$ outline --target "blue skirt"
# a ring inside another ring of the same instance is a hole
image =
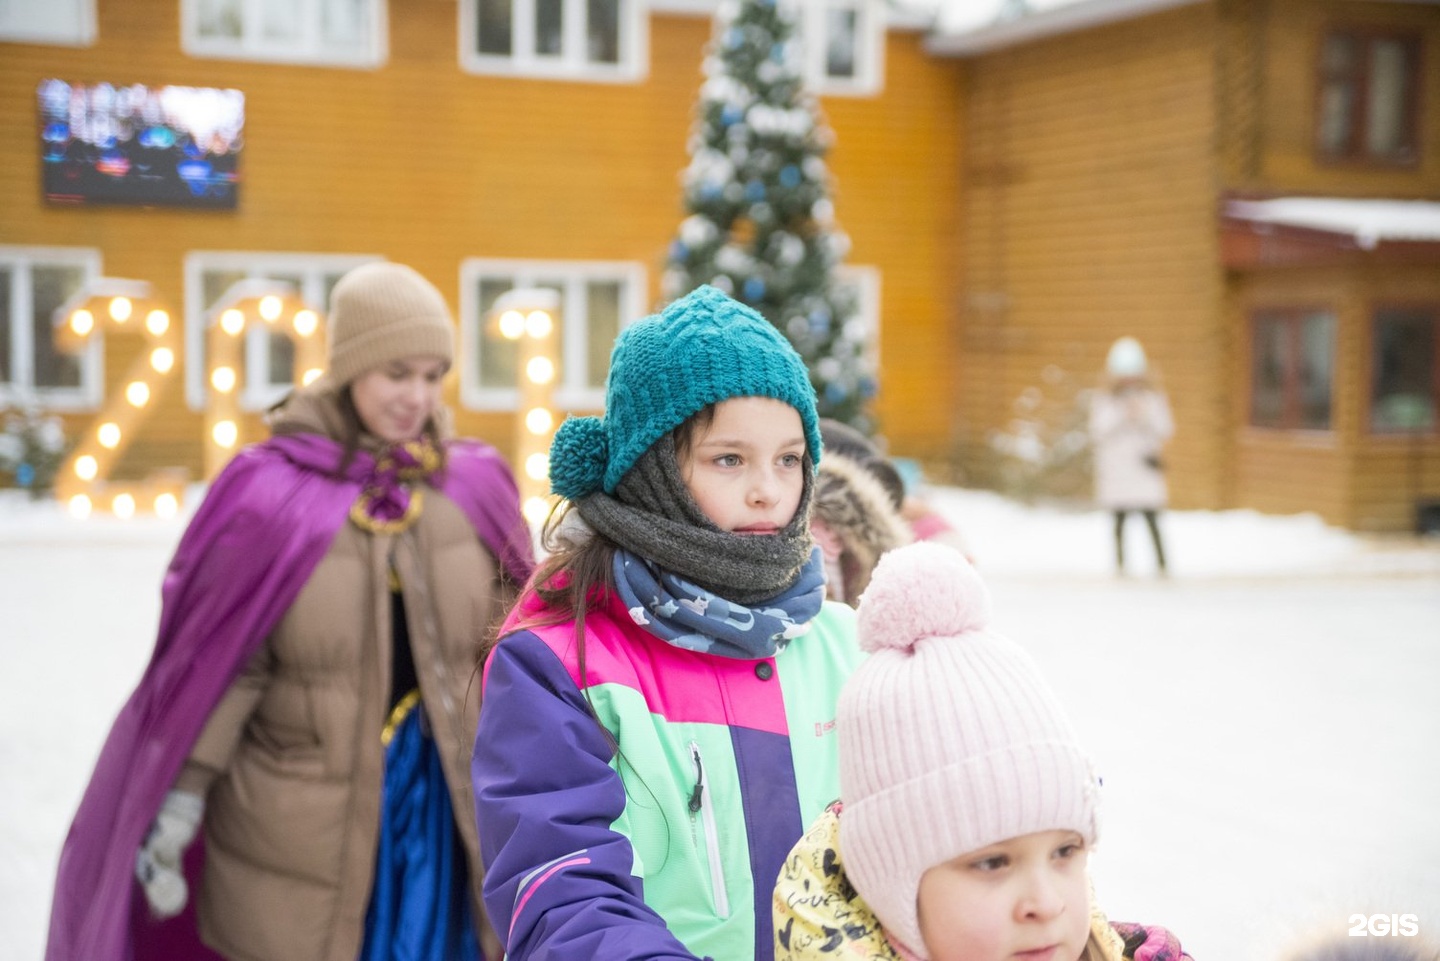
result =
[[[470,895],[467,859],[456,826],[450,797],[437,749],[422,708],[417,710],[419,696],[411,695],[397,707],[386,730],[385,766],[380,833],[375,875],[360,961],[482,961]]]

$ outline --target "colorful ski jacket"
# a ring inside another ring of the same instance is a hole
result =
[[[774,883],[788,851],[839,790],[834,710],[840,687],[860,660],[851,609],[827,602],[808,631],[771,659],[745,660],[679,649],[638,627],[613,597],[586,617],[583,677],[573,623],[515,631],[502,639],[488,659],[472,776],[483,858],[487,909],[512,961],[536,958],[677,959],[772,958],[771,900]]]

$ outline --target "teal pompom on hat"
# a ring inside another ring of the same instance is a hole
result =
[[[774,326],[756,311],[707,284],[668,305],[660,313],[640,320],[620,333],[611,352],[604,418],[571,416],[557,430],[550,452],[551,491],[573,501],[601,490],[612,494],[624,475],[655,442],[707,406],[734,397],[763,396],[787,403],[799,412],[812,459],[818,463],[822,448],[814,390],[801,356]]]

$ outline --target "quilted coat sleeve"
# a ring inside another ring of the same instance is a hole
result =
[[[487,668],[472,769],[476,814],[485,868],[484,895],[487,909],[511,961],[557,961],[580,958],[630,959],[637,961],[695,961],[691,955],[644,900],[642,882],[632,871],[635,858],[629,839],[611,827],[626,806],[625,789],[610,762],[615,753],[561,661],[533,633],[522,631],[505,637],[493,650]]]

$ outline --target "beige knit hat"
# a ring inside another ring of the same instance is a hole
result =
[[[454,326],[447,303],[434,285],[410,267],[395,263],[376,261],[351,270],[337,282],[331,293],[328,334],[328,378],[337,385],[347,384],[362,373],[393,360],[419,355],[441,357],[448,363],[454,363]]]
[[[989,596],[977,573],[961,553],[947,546],[923,542],[894,549],[882,557],[858,606],[860,645],[872,653],[843,687],[837,711],[843,813],[840,819],[840,844],[847,876],[891,937],[920,958],[929,958],[918,928],[917,899],[920,878],[929,868],[1003,840],[1045,830],[1075,830],[1091,844],[1097,838],[1097,780],[1061,707],[1028,654],[1015,643],[989,630]]]

